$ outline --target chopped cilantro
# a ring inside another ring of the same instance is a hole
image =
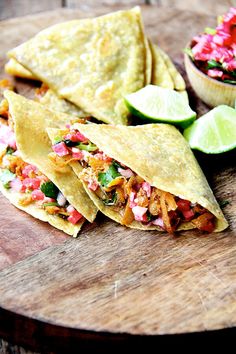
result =
[[[219,201],[219,204],[221,208],[223,208],[227,205],[231,203],[227,200],[221,200],[223,201]]]
[[[120,163],[114,160],[113,162],[113,166],[118,170],[118,168],[123,168],[120,164]]]
[[[231,70],[230,74],[235,77],[236,77],[236,70],[232,71]]]
[[[104,204],[108,206],[115,205],[117,201],[117,195],[115,191],[114,191],[111,197],[111,198],[104,199],[102,200]]]
[[[226,79],[228,80],[223,80],[224,83],[235,84],[236,84],[236,81],[234,80],[230,80]]]
[[[41,185],[40,189],[44,194],[47,197],[51,198],[56,199],[59,192],[59,190],[53,182],[49,181],[50,182],[46,182]]]
[[[16,175],[7,169],[3,169],[0,173],[0,180],[5,188],[8,189],[10,188],[10,182],[15,179]]]
[[[14,153],[16,151],[10,147],[11,146],[8,146],[6,151],[7,152],[5,153],[10,155]]]
[[[152,221],[155,217],[148,211],[146,212],[147,220],[148,222]]]
[[[217,68],[221,68],[222,70],[222,64],[212,59],[213,60],[209,60],[207,63],[207,69]]]
[[[109,166],[109,167],[107,171],[104,173],[99,173],[98,176],[98,180],[101,184],[102,186],[106,187],[110,182],[116,178],[117,177],[122,175],[117,171],[118,167],[120,167],[118,163],[114,162]]]

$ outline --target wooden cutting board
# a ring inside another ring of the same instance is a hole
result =
[[[77,239],[71,238],[45,224],[34,219],[10,205],[8,201],[1,196],[0,263],[0,315],[7,320],[7,314],[13,318],[14,325],[22,314],[24,319],[37,319],[34,331],[49,323],[67,328],[67,333],[76,329],[80,332],[88,331],[153,335],[191,332],[233,327],[236,323],[236,186],[235,151],[222,156],[210,156],[196,155],[218,200],[222,202],[227,199],[228,203],[223,210],[231,226],[223,233],[207,235],[196,231],[183,232],[174,237],[157,232],[146,232],[125,228],[100,215],[94,224],[85,226]],[[148,36],[170,54],[180,70],[184,73],[182,49],[192,36],[204,28],[215,24],[215,19],[191,12],[168,9],[162,11],[154,6],[142,8],[145,26]],[[86,13],[86,6],[84,12],[77,10],[60,10],[22,18],[17,18],[0,23],[1,43],[0,68],[2,76],[6,76],[3,70],[6,51],[30,37],[48,25],[73,18],[91,17],[118,9],[118,7],[107,7],[95,8]],[[20,80],[14,80],[17,91],[31,98],[35,83]],[[193,108],[201,114],[209,109],[196,98],[189,87],[190,100]],[[0,334],[5,333],[3,321],[0,321]]]

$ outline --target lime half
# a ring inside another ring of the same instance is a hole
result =
[[[136,92],[125,96],[125,102],[128,108],[132,114],[148,121],[155,122],[163,122],[180,126],[185,129],[188,126],[194,121],[196,117],[196,113],[191,109],[185,97],[179,93],[173,90],[152,85],[148,85]]]
[[[184,136],[188,141],[192,149],[196,149],[209,154],[215,154],[225,152],[234,149],[236,146],[236,110],[228,106],[224,105],[220,105],[210,111],[194,122],[191,126],[184,130]]]

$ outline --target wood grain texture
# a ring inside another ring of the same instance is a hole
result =
[[[35,13],[54,9],[62,6],[62,1],[60,0],[39,0],[41,1],[35,0],[11,0],[13,1],[5,0],[1,0],[0,3],[0,20],[13,17],[17,17]]]
[[[211,157],[198,154],[199,160],[218,199],[230,201],[223,210],[230,224],[230,228],[221,234],[204,235],[196,231],[181,233],[177,238],[155,232],[145,232],[127,229],[100,216],[94,225],[86,225],[78,239],[67,238],[55,244],[47,234],[52,232],[53,241],[64,236],[48,226],[42,225],[9,206],[5,200],[0,205],[1,214],[4,214],[4,222],[1,222],[1,233],[4,237],[0,252],[3,258],[3,265],[0,274],[0,306],[17,314],[65,327],[80,330],[103,331],[113,333],[149,334],[181,333],[231,327],[236,325],[236,262],[235,258],[236,200],[235,183],[236,179],[235,156],[233,152],[224,156]],[[209,18],[203,15],[196,16],[191,12],[168,9],[162,13],[157,7],[142,7],[147,34],[172,56],[179,68],[183,72],[183,60],[181,51],[192,35],[214,21],[213,17]],[[60,10],[7,21],[0,23],[0,31],[4,39],[0,58],[2,67],[5,61],[4,52],[34,34],[40,29],[53,23],[72,18],[99,15],[121,7],[114,6],[94,8],[83,12],[79,10]],[[188,86],[192,106],[199,112],[205,112],[208,108],[199,101]],[[28,95],[33,91],[25,81],[17,80],[16,84],[19,92]],[[15,219],[18,225],[12,237],[12,230]],[[35,236],[39,235],[40,241],[35,245]],[[26,246],[27,252],[21,253]],[[0,333],[3,333],[0,322]]]
[[[236,317],[235,284],[230,284],[236,275],[235,270],[235,259],[231,253],[234,246],[233,233],[228,231],[228,238],[224,234],[208,237],[200,237],[200,233],[186,233],[177,239],[166,235],[160,236],[153,232],[129,231],[107,220],[101,220],[99,224],[87,233],[82,233],[78,240],[70,239],[64,244],[52,247],[1,272],[0,281],[1,306],[20,314],[47,322],[74,328],[118,333],[149,334],[178,333],[233,326]],[[219,249],[224,250],[224,258]],[[17,302],[14,300],[17,293]]]
[[[227,12],[229,8],[233,6],[235,7],[236,5],[236,1],[234,0],[225,0],[221,1],[207,0],[202,1],[196,0],[150,0],[151,4],[155,4],[156,3],[161,7],[165,8],[167,7],[174,8],[182,10],[186,10],[189,11],[190,9],[196,13],[200,13],[209,15],[213,16],[217,16]]]
[[[129,6],[143,5],[148,3],[148,1],[146,0],[98,0],[88,0],[84,1],[78,0],[65,0],[64,3],[64,7],[69,8],[81,8],[79,9],[88,8],[102,6],[113,6],[115,5],[122,6],[120,5]]]
[[[0,270],[15,262],[28,257],[54,244],[59,244],[67,240],[67,236],[62,233],[55,233],[53,228],[48,228],[48,224],[39,221],[22,212],[15,209],[0,193],[0,198],[1,210],[7,210],[7,213],[2,213],[1,218],[0,241]],[[17,224],[17,232],[14,231],[16,227]],[[8,218],[11,213],[12,217]],[[27,230],[26,227],[26,222],[27,224]]]

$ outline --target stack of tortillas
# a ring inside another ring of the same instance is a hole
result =
[[[106,123],[128,125],[129,111],[124,103],[123,97],[128,94],[137,91],[146,85],[151,84],[176,90],[184,93],[187,97],[184,80],[166,53],[156,45],[146,39],[139,6],[132,9],[111,13],[104,16],[91,19],[74,20],[58,24],[41,31],[31,39],[10,51],[8,55],[10,60],[5,67],[6,72],[24,78],[40,80],[50,88],[40,102],[49,105],[52,109],[79,116],[92,116]]]

